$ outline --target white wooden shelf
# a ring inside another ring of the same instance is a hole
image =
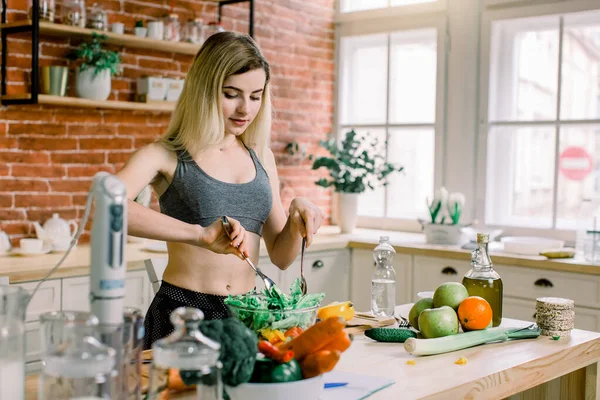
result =
[[[149,103],[122,101],[116,101],[112,100],[100,101],[86,99],[73,97],[67,97],[39,94],[38,97],[38,104],[61,106],[68,106],[80,108],[106,109],[123,110],[151,111],[156,112],[170,112],[174,110],[175,106],[175,102],[155,102]],[[32,98],[30,94],[19,94],[17,95],[6,95],[2,96],[2,100],[20,100]]]

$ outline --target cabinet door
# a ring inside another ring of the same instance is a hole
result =
[[[334,301],[344,301],[349,299],[350,293],[350,254],[348,249],[344,250],[317,252],[306,252],[304,260],[304,273],[309,293],[325,293],[325,297],[322,303],[324,305]],[[300,276],[300,257],[287,269],[282,273],[283,277],[283,288],[285,288],[285,292],[289,292],[289,287],[294,280]]]
[[[467,260],[459,260],[420,256],[414,256],[414,276],[413,299],[416,301],[417,293],[423,291],[433,291],[441,284],[447,282],[462,282],[462,278],[470,269],[470,262]]]
[[[351,286],[351,293],[350,297],[356,309],[362,311],[367,311],[371,310],[371,281],[375,263],[372,250],[362,249],[352,249]],[[412,302],[411,297],[412,267],[412,256],[403,254],[397,254],[394,258],[393,263],[396,274],[396,304],[398,305]]]
[[[82,276],[84,277],[68,278],[63,279],[63,295],[62,306],[63,310],[67,310],[90,311],[89,293],[90,287],[90,276]],[[137,308],[145,313],[149,305],[150,298],[149,293],[150,282],[145,270],[138,270],[136,271],[127,271],[125,280],[126,280],[125,306]]]
[[[26,321],[38,321],[40,315],[46,312],[61,310],[61,279],[55,279],[53,280],[49,280],[43,283],[28,304],[26,316]],[[37,285],[37,281],[33,282],[29,282],[14,285],[21,287],[31,294]]]

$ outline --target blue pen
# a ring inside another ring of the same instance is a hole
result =
[[[340,387],[348,385],[348,383],[346,382],[332,382],[330,383],[325,383],[324,386],[325,389],[330,388]]]

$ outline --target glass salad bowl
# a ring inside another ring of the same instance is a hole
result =
[[[293,337],[315,324],[319,308],[325,293],[301,294],[299,279],[295,279],[290,288],[290,294],[283,293],[279,288],[275,287],[269,291],[265,289],[261,294],[255,292],[234,296],[229,296],[225,301],[232,314],[236,317],[250,329],[254,331],[260,339],[264,339],[272,342],[285,341],[288,336]]]

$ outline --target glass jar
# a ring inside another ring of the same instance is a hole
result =
[[[29,296],[23,288],[12,286],[0,286],[0,399],[4,399],[25,400],[25,395],[25,311]]]
[[[178,16],[179,15],[171,13],[165,20],[164,33],[164,40],[177,42],[180,41],[181,35],[180,30],[181,32],[181,27]]]
[[[204,39],[203,22],[199,17],[194,19],[190,19],[184,26],[182,30],[182,41],[200,45],[203,43]]]
[[[101,343],[97,338],[98,319],[90,313],[75,311],[61,311],[43,314],[40,319],[42,338],[42,370],[38,382],[38,400],[69,400],[81,398],[88,400],[109,400],[118,397],[112,395],[111,378],[116,359],[116,354],[115,350]]]
[[[62,15],[61,20],[63,24],[76,27],[85,28],[86,24],[86,13],[85,0],[64,0],[62,8]]]
[[[503,303],[503,283],[498,273],[493,269],[493,265],[488,251],[489,233],[477,233],[477,247],[471,254],[471,268],[463,278],[462,283],[467,289],[469,296],[479,296],[485,299],[490,305],[493,311],[492,324],[495,328],[501,324]]]
[[[32,14],[33,10],[33,1],[39,1],[39,21],[55,22],[55,0],[29,0],[29,19],[34,19]]]
[[[94,29],[104,31],[108,31],[108,21],[107,14],[102,5],[98,4],[99,3],[94,3],[88,16],[87,20],[86,27],[90,29]]]
[[[204,40],[208,39],[210,36],[216,33],[223,32],[225,31],[220,22],[212,21],[214,22],[209,22],[204,28]]]
[[[195,385],[196,397],[185,397],[200,400],[221,400],[223,390],[221,376],[222,365],[219,360],[220,344],[204,336],[201,332],[199,327],[204,317],[202,312],[198,309],[186,307],[180,307],[172,312],[170,319],[176,330],[172,334],[155,342],[152,346],[153,363],[151,367],[149,384],[148,399],[155,400],[172,397],[167,383],[176,373],[186,386],[191,388]]]

